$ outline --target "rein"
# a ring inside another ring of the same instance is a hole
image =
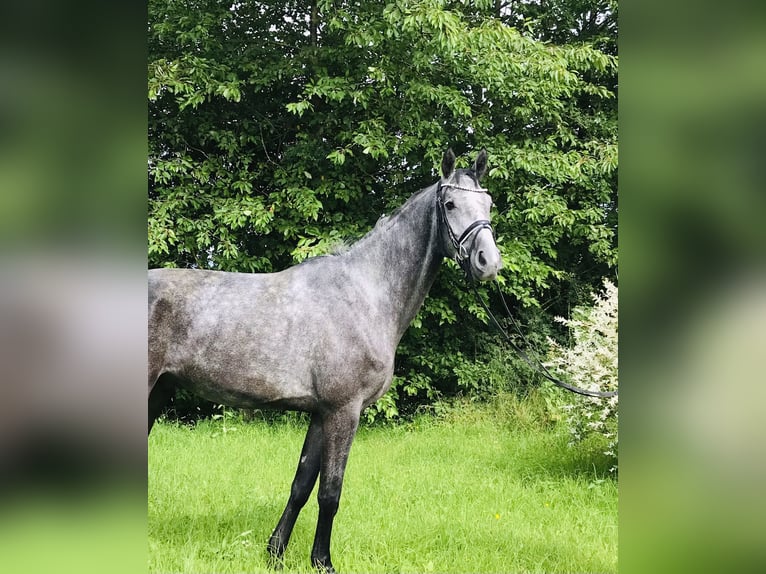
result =
[[[471,277],[469,256],[476,235],[483,229],[489,229],[494,237],[494,231],[489,220],[477,220],[467,227],[459,237],[455,233],[450,224],[446,214],[444,198],[442,188],[450,188],[468,192],[485,193],[489,190],[482,188],[465,188],[452,183],[443,183],[439,182],[436,192],[438,217],[455,251],[454,260],[464,272],[476,298],[496,327],[500,331],[517,354],[535,371],[554,384],[571,392],[585,396],[601,398],[610,398],[618,395],[618,391],[603,392],[586,390],[567,383],[552,375],[545,365],[537,357],[531,358],[527,352],[516,344],[491,311],[480,295]],[[499,283],[495,281],[498,293],[508,316],[527,348],[531,347],[517,322],[512,315],[503,295]],[[471,248],[466,248],[466,242],[472,237]]]
[[[618,391],[603,392],[586,390],[572,385],[560,380],[551,374],[545,365],[536,357],[532,359],[527,352],[516,344],[491,311],[488,306],[481,297],[474,283],[470,283],[475,297],[479,302],[496,327],[504,336],[511,346],[522,359],[535,371],[554,384],[571,392],[585,396],[601,398],[610,398],[618,395]],[[508,316],[511,320],[517,333],[520,335],[526,347],[530,346],[519,325],[511,313],[502,293],[499,283],[494,281],[496,288]]]

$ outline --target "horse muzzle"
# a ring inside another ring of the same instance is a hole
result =
[[[499,271],[502,267],[502,259],[499,251],[494,241],[491,230],[487,229],[482,229],[476,236],[469,256],[470,266],[470,272],[474,280],[483,281],[490,281],[495,279]]]

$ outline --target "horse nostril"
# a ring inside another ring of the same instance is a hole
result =
[[[484,251],[483,250],[478,252],[478,261],[480,266],[484,267],[487,263],[486,259],[484,255]]]

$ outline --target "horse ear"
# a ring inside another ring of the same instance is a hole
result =
[[[485,175],[487,168],[487,161],[488,155],[486,149],[483,148],[479,153],[475,161],[473,169],[479,181]]]
[[[442,160],[441,169],[443,178],[447,179],[451,176],[454,170],[456,157],[450,147],[445,153]]]

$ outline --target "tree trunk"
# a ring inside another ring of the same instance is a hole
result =
[[[319,23],[318,6],[316,0],[312,0],[310,10],[309,32],[310,34],[310,45],[315,49],[318,45],[318,29]]]

